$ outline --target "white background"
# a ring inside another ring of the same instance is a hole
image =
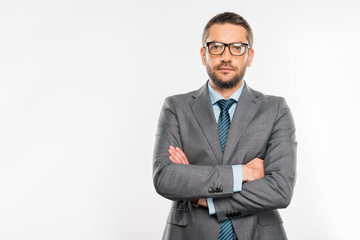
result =
[[[293,113],[297,127],[298,153],[298,168],[297,183],[291,206],[281,211],[289,240],[317,239],[359,239],[359,204],[360,200],[359,167],[359,138],[360,134],[359,97],[360,18],[358,1],[180,1],[131,1],[100,0],[24,1],[0,1],[0,239],[161,239],[171,201],[156,194],[152,184],[152,153],[158,117],[165,96],[196,90],[206,82],[207,76],[200,59],[201,33],[207,21],[216,14],[225,11],[234,11],[244,16],[253,28],[255,40],[255,59],[246,76],[247,83],[253,88],[268,94],[285,97]]]

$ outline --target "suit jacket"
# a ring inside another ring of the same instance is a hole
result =
[[[198,90],[185,94],[177,95],[166,98],[160,114],[156,136],[153,159],[153,180],[156,191],[164,197],[173,200],[164,233],[163,239],[180,240],[205,240],[218,239],[221,222],[230,217],[236,233],[239,239],[272,239],[277,240],[286,239],[282,221],[277,209],[287,207],[291,199],[295,182],[296,164],[296,151],[295,128],[292,115],[284,99],[279,97],[265,95],[252,89],[244,82],[245,86],[237,104],[230,126],[224,151],[222,152],[217,126],[210,99],[207,83]],[[265,175],[262,179],[243,183],[241,192],[233,193],[233,174],[231,165],[244,164],[257,157],[264,160]],[[170,161],[168,151],[169,145],[178,146],[183,150],[189,161],[189,165],[176,164]],[[207,208],[199,207],[193,207],[189,202],[200,198],[213,198],[216,214],[210,216]]]

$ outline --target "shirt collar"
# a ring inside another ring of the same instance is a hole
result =
[[[212,105],[214,105],[218,100],[223,99],[225,98],[219,94],[210,84],[210,81],[208,81],[208,88]],[[244,80],[240,88],[233,93],[229,98],[233,99],[237,102],[242,92],[244,87],[245,82]]]

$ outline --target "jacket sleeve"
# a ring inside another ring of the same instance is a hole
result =
[[[166,98],[160,114],[155,140],[155,144],[153,156],[153,182],[157,192],[164,197],[173,200],[193,200],[201,198],[208,198],[227,197],[233,195],[233,174],[231,165],[206,166],[178,164],[172,162],[169,158],[168,149],[170,145],[182,147],[177,115],[174,106],[170,97]],[[221,189],[215,189],[219,186]]]
[[[295,139],[295,127],[292,115],[284,99],[280,98],[277,116],[275,120],[271,136],[268,142],[264,160],[265,175],[262,179],[244,183],[243,182],[242,191],[237,193],[230,197],[220,198],[214,199],[214,203],[218,220],[221,221],[227,218],[237,216],[243,216],[260,212],[281,208],[286,208],[290,203],[292,196],[295,183],[296,165],[296,153],[297,143]]]

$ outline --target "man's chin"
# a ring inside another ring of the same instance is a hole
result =
[[[221,89],[230,89],[236,87],[241,81],[242,80],[234,79],[212,79],[212,81],[215,85],[216,86]]]
[[[221,83],[222,84],[227,84],[225,85],[231,84],[238,83],[238,80],[234,80],[236,79],[229,77],[225,77],[227,78],[221,77],[223,78],[217,78],[217,82]]]
[[[222,74],[220,75],[216,75],[217,81],[226,84],[224,83],[228,83],[234,81],[234,80],[233,76],[230,76],[230,74]]]

